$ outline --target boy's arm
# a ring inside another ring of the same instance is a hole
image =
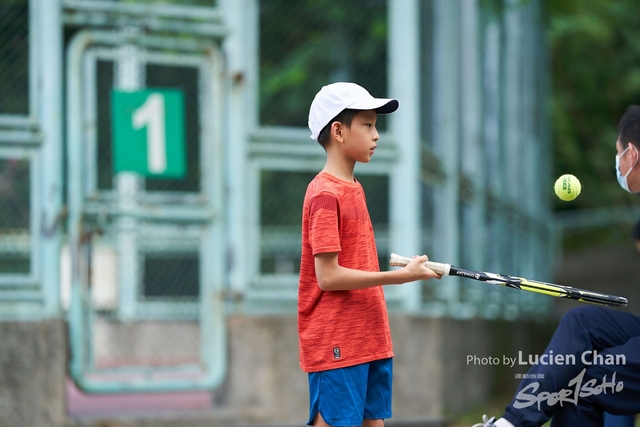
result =
[[[440,278],[442,277],[422,264],[429,259],[426,255],[416,257],[406,266],[398,270],[378,272],[365,271],[343,267],[338,264],[338,252],[322,253],[315,255],[314,260],[317,279],[320,289],[324,291],[354,290],[378,286],[403,283],[420,280],[427,280],[433,278]]]

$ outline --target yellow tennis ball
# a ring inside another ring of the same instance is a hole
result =
[[[581,191],[581,183],[574,175],[566,174],[559,177],[556,181],[554,187],[555,193],[561,200],[566,201],[571,201],[578,197]]]

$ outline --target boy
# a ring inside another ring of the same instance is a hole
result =
[[[512,402],[507,406],[505,415],[498,420],[483,418],[483,422],[473,427],[540,427],[553,417],[551,425],[555,427],[577,426],[582,427],[600,427],[604,425],[603,412],[619,415],[640,414],[640,317],[623,311],[597,307],[586,306],[573,309],[565,314],[544,353],[574,357],[575,363],[563,364],[532,365],[528,372],[530,379],[522,380]],[[630,193],[640,193],[640,169],[638,162],[640,155],[640,106],[629,106],[618,125],[618,139],[616,143],[615,170],[620,187]],[[564,396],[561,402],[558,396]]]
[[[301,369],[309,374],[310,410],[308,424],[315,426],[352,426],[383,427],[385,418],[391,417],[392,345],[382,285],[396,284],[441,277],[424,266],[427,256],[414,257],[410,264],[399,270],[380,272],[374,237],[362,187],[353,175],[356,162],[369,163],[380,138],[375,126],[378,114],[391,113],[398,108],[398,100],[373,98],[364,88],[352,83],[335,83],[322,87],[312,102],[309,114],[310,136],[326,150],[327,159],[324,167],[308,186],[303,205],[302,248],[298,302],[298,326]]]

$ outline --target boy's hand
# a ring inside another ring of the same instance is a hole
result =
[[[434,278],[439,279],[443,276],[426,267],[424,264],[428,260],[428,256],[424,255],[420,256],[413,256],[410,262],[403,269],[413,277],[410,281],[421,280],[428,280]]]
[[[409,264],[400,269],[380,272],[381,271],[366,271],[343,267],[338,264],[338,253],[320,253],[314,256],[314,260],[315,270],[319,288],[323,291],[338,291],[362,289],[370,287],[404,283],[421,280],[427,280],[433,278],[440,279],[441,275],[426,267],[424,264],[428,259],[427,255],[413,257]]]

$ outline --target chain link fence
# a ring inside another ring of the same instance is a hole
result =
[[[387,96],[387,2],[383,0],[359,0],[347,2],[336,2],[325,0],[304,0],[293,2],[282,0],[259,0],[260,89],[259,118],[260,126],[306,128],[309,107],[314,96],[323,85],[338,81],[351,81],[360,84],[375,96]],[[301,210],[306,187],[319,170],[312,170],[304,172],[268,169],[260,172],[260,274],[265,275],[295,275],[299,274],[301,234]],[[371,217],[378,241],[381,268],[386,266],[388,216],[388,175],[357,175],[365,190]],[[378,130],[384,132],[387,128],[386,117],[379,116]],[[322,148],[309,139],[304,142],[316,148],[321,155]]]
[[[14,159],[0,159],[0,204],[1,208],[0,213],[0,273],[23,274],[28,274],[30,270],[31,257],[30,206],[31,185],[30,172],[31,166],[29,161]]]
[[[337,2],[329,0],[302,0],[293,2],[284,0],[260,0],[259,32],[260,64],[260,124],[266,126],[283,126],[306,127],[309,106],[314,96],[322,86],[334,81],[351,81],[366,87],[375,97],[387,96],[387,0],[357,0],[346,2]]]
[[[260,219],[261,243],[260,273],[267,275],[299,275],[301,249],[301,210],[307,185],[313,179],[317,172],[263,171],[261,177]],[[388,177],[384,175],[358,175],[358,179],[364,188],[368,207],[376,238],[381,270],[387,269],[388,237]]]
[[[443,257],[473,268],[513,272],[548,279],[547,258],[550,232],[543,220],[547,205],[544,194],[527,177],[530,170],[541,170],[544,164],[544,125],[536,120],[544,103],[544,70],[524,73],[533,58],[543,55],[537,1],[507,6],[498,1],[478,2],[420,2],[420,82],[415,86],[420,95],[420,128],[422,172],[421,231],[422,251],[434,257]],[[264,127],[306,128],[309,104],[320,87],[334,81],[351,81],[361,84],[375,96],[395,96],[388,92],[388,1],[352,1],[347,2],[259,0],[259,124]],[[292,286],[299,267],[300,209],[306,185],[317,171],[297,172],[301,167],[284,165],[281,170],[260,171],[260,274],[278,277],[265,283]],[[422,302],[426,310],[444,310],[455,316],[515,317],[542,312],[547,306],[533,296],[502,292],[450,279],[423,283]],[[389,175],[371,176],[358,176],[363,185],[376,232],[381,269],[387,266],[389,198]],[[519,166],[523,173],[513,174],[515,166],[504,159],[516,146],[529,152],[529,163]],[[508,191],[501,191],[504,182],[518,182],[531,197],[526,203]],[[379,127],[384,145],[385,116],[380,117]],[[465,305],[465,314],[451,307]],[[501,114],[506,105],[515,107]]]
[[[171,4],[178,5],[201,6],[214,7],[218,4],[216,0],[119,0],[126,3],[151,4],[156,5]]]
[[[31,236],[31,161],[26,159],[7,154],[0,158],[0,220],[0,273],[11,274],[29,274],[31,270],[31,253],[32,249]],[[29,116],[29,56],[31,47],[29,41],[29,0],[7,0],[0,3],[0,119],[3,115],[14,116]]]
[[[29,0],[3,0],[0,4],[0,114],[25,115],[29,114],[29,53],[30,49],[29,38]]]
[[[100,380],[116,373],[131,381],[148,368],[155,372],[145,379],[187,378],[196,374],[202,366],[201,290],[203,286],[204,242],[207,231],[207,222],[176,217],[166,213],[169,208],[191,213],[204,209],[210,201],[204,193],[202,180],[204,167],[203,146],[214,142],[203,137],[202,117],[213,113],[203,111],[203,60],[193,56],[140,50],[135,58],[137,74],[133,80],[139,90],[178,90],[184,99],[185,174],[177,178],[161,178],[116,171],[114,167],[114,145],[112,101],[114,90],[124,90],[119,85],[123,83],[119,53],[119,47],[110,50],[100,49],[87,55],[95,61],[87,68],[92,71],[84,85],[88,98],[84,114],[95,119],[95,131],[87,134],[86,171],[87,176],[82,257],[85,261],[85,276],[89,305],[87,338],[83,344],[91,362],[85,378]],[[162,217],[154,218],[117,212],[124,206],[149,214],[160,213]]]
[[[151,63],[142,67],[140,73],[144,78],[146,88],[168,89],[167,88],[180,90],[185,98],[185,117],[184,117],[186,165],[187,172],[184,177],[178,179],[158,178],[148,177],[144,179],[144,187],[147,192],[159,192],[196,193],[200,192],[201,171],[200,156],[200,109],[198,99],[198,91],[200,76],[197,68],[185,66],[171,65],[159,65]],[[102,61],[97,62],[96,73],[97,97],[97,191],[112,191],[114,187],[114,181],[113,148],[111,97],[115,82],[115,61]]]
[[[452,262],[475,269],[534,277],[540,280],[550,280],[549,256],[552,240],[548,192],[544,184],[548,172],[547,131],[543,118],[546,101],[546,71],[540,2],[506,2],[490,0],[485,2],[421,2],[420,83],[421,115],[423,251],[433,257],[452,257]],[[440,282],[430,281],[423,283],[423,301],[450,315],[515,318],[544,316],[550,306],[549,298],[523,292],[511,292],[466,282],[445,279]]]
[[[203,230],[198,227],[188,226],[179,227],[143,221],[132,224],[124,218],[99,223],[87,222],[85,228],[96,231],[85,238],[84,253],[89,263],[88,272],[90,309],[93,314],[89,317],[92,339],[86,342],[87,353],[92,355],[93,374],[99,376],[114,370],[139,367],[162,369],[186,365],[197,365],[201,359],[201,341],[198,305],[201,287],[199,240]]]

